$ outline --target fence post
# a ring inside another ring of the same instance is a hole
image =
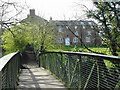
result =
[[[0,90],[2,90],[2,71],[0,71]]]

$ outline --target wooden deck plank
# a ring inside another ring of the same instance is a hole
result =
[[[18,90],[21,88],[21,89],[25,88],[23,89],[28,88],[39,88],[43,89],[48,88],[61,88],[65,90],[67,90],[61,82],[60,82],[48,72],[42,68],[30,68],[32,69],[28,68],[30,69],[22,69],[22,73],[21,73],[19,78],[19,82],[18,85],[19,83]]]

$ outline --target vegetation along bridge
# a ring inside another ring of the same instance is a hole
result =
[[[50,52],[39,52],[35,53],[35,60],[29,60],[29,56],[32,56],[33,54],[30,55],[30,52],[26,52],[26,56],[23,55],[19,52],[12,53],[1,58],[0,61],[0,89],[4,89],[11,88],[21,90],[19,89],[26,88],[65,88],[63,89],[71,88],[75,88],[83,90],[91,88],[100,89],[108,89],[112,90],[120,88],[120,57],[97,54],[94,54],[78,52],[54,52],[48,51]],[[28,62],[22,62],[26,60]]]

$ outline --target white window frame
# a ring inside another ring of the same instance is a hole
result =
[[[77,43],[78,42],[78,38],[76,37],[73,38],[73,43]]]
[[[77,30],[76,32],[75,30],[75,35],[79,36],[77,35],[79,35]]]
[[[65,27],[68,29],[68,26]]]
[[[86,28],[85,25],[82,25],[82,28],[85,29]]]
[[[58,32],[62,32],[62,27],[58,27]]]
[[[91,31],[87,31],[88,36],[89,35],[93,35],[91,34],[92,32]]]
[[[59,43],[63,43],[63,38],[59,38]]]
[[[69,46],[70,44],[70,38],[68,37],[66,38],[65,39],[65,45]]]
[[[85,39],[87,43],[90,43],[91,41],[90,37],[86,37]]]
[[[93,25],[93,22],[88,22],[89,25]]]
[[[91,25],[91,28],[93,28],[93,25]]]
[[[76,29],[79,27],[75,26],[75,30]]]
[[[81,21],[80,24],[83,25],[84,25],[84,22]]]

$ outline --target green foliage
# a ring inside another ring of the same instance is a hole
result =
[[[88,16],[97,20],[98,20],[99,24],[99,27],[101,31],[100,30],[103,39],[106,44],[109,48],[112,54],[117,56],[118,54],[117,55],[117,50],[120,50],[120,41],[119,43],[120,37],[120,21],[119,17],[120,11],[118,7],[120,6],[120,1],[116,2],[94,2],[95,6],[96,6],[96,10],[92,11],[93,10],[88,11]]]
[[[56,49],[48,49],[48,51],[68,51],[81,52],[89,52],[90,53],[86,48],[79,46],[60,46],[62,47],[58,49],[54,48]],[[103,53],[108,54],[106,55],[111,55],[111,53],[109,49],[110,48],[104,47],[87,47],[96,52]],[[118,53],[120,57],[120,52],[118,52]]]
[[[28,33],[30,29],[31,31],[33,28],[33,26],[32,25],[24,24],[19,24],[21,25],[16,25],[14,26],[10,29],[4,31],[2,36],[3,46],[2,44],[4,50],[5,49],[6,50],[6,54],[13,52],[18,50],[22,52],[22,50],[23,52],[25,48],[28,43],[30,43],[31,39],[31,38]]]
[[[56,41],[54,29],[53,27],[49,25],[49,26],[42,25],[42,24],[38,26],[28,23],[22,23],[18,25],[15,25],[11,28],[7,30],[4,31],[2,36],[3,46],[2,44],[3,48],[4,49],[6,50],[6,54],[13,52],[18,50],[22,52],[26,49],[26,45],[31,44],[29,45],[33,45],[34,49],[38,50],[39,49],[46,50],[46,49],[55,47],[55,41]]]
[[[32,42],[34,46],[34,47],[37,51],[38,49],[42,51],[44,51],[48,49],[55,48],[56,48],[58,44],[57,41],[57,37],[56,39],[57,34],[56,31],[53,26],[49,25],[44,25],[42,24],[38,26],[36,31],[32,32],[32,37],[33,35],[32,39],[34,39],[32,41],[34,42]]]
[[[59,53],[49,53],[41,54],[39,58],[40,58],[40,66],[51,71],[51,73],[54,73],[58,78],[62,80],[67,88],[76,88],[81,89],[94,88],[98,88],[100,89],[104,87],[105,88],[110,88],[111,90],[115,88],[116,89],[117,89],[116,86],[119,88],[120,84],[119,83],[119,71],[118,73],[119,68],[118,68],[109,60],[105,60],[101,57],[102,58],[90,56],[79,55],[71,54],[66,54],[61,52]],[[101,46],[100,48],[102,49]]]

